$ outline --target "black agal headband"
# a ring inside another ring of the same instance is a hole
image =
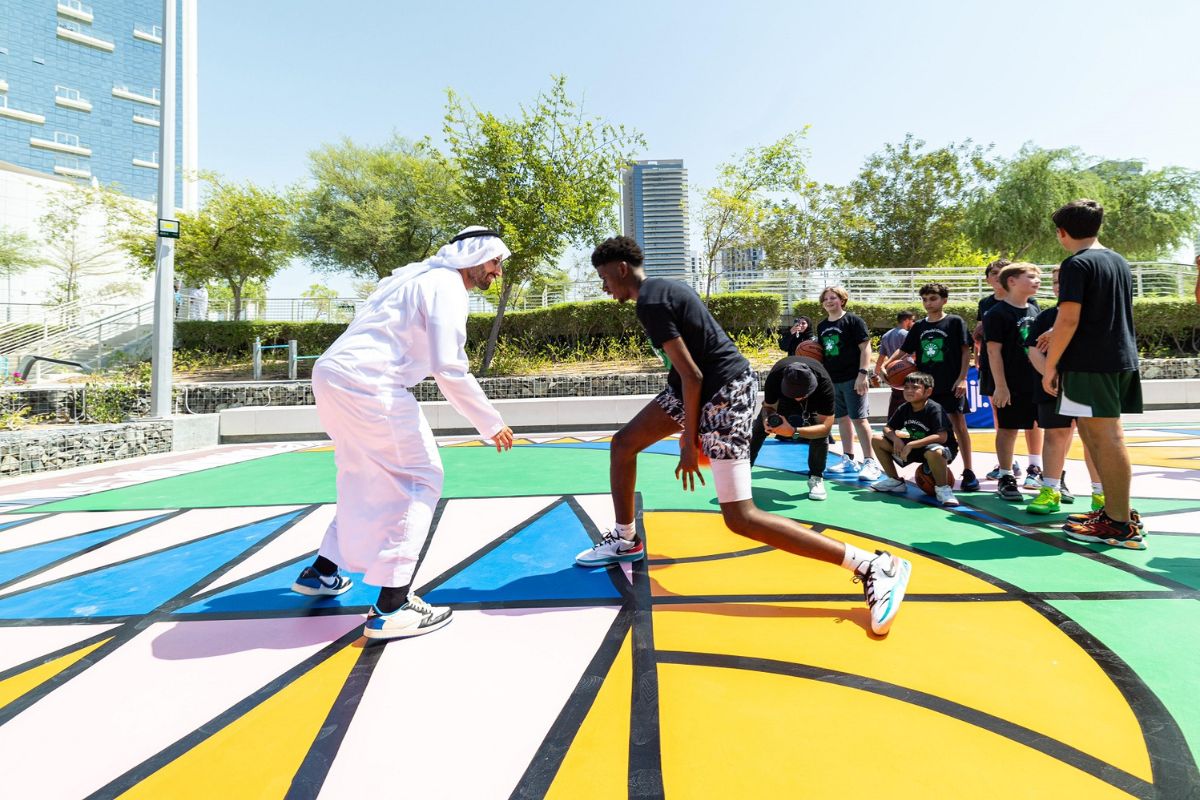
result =
[[[476,230],[466,231],[458,234],[451,239],[449,244],[453,244],[466,239],[487,236],[500,238],[498,232],[489,229]]]

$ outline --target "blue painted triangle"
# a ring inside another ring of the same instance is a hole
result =
[[[89,549],[131,532],[158,523],[168,515],[160,515],[151,518],[74,535],[65,538],[0,553],[0,583],[7,583],[21,576],[72,555],[80,554]]]
[[[32,517],[28,519],[21,519],[0,523],[0,531],[2,531],[40,519],[43,517]]]
[[[445,603],[572,599],[620,597],[604,569],[582,569],[574,566],[574,558],[580,551],[588,549],[592,543],[581,521],[566,503],[556,506],[491,551],[426,594],[425,599],[430,602]]]
[[[291,521],[302,512],[295,511],[246,525],[157,553],[53,583],[43,587],[0,599],[0,619],[53,618],[83,618],[103,616],[122,616],[148,613]]]
[[[782,442],[769,438],[764,444],[755,461],[755,466],[778,469],[797,473],[808,474],[808,444],[801,442]],[[831,452],[827,456],[827,467],[835,465],[841,461],[841,457]]]
[[[306,609],[369,606],[375,603],[379,588],[362,583],[360,574],[344,573],[355,582],[349,591],[334,597],[311,597],[292,592],[290,588],[301,570],[312,561],[313,556],[305,556],[251,580],[214,594],[182,608],[177,613],[186,614],[300,610]]]

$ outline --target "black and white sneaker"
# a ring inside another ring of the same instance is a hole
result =
[[[998,480],[997,494],[1000,498],[1009,501],[1021,501],[1024,499],[1014,475],[1002,475]]]
[[[292,591],[309,596],[334,596],[339,595],[349,590],[353,584],[352,580],[338,573],[331,576],[323,576],[314,568],[310,566],[303,569],[299,576],[291,587]]]
[[[431,606],[414,594],[409,594],[407,602],[394,612],[382,613],[376,606],[370,610],[364,629],[364,636],[373,639],[407,638],[427,634],[445,626],[452,619],[452,608]]]
[[[872,632],[881,636],[887,634],[903,600],[911,573],[911,562],[884,551],[876,551],[877,555],[867,566],[865,573],[853,577],[854,582],[863,584],[865,598],[870,610]]]

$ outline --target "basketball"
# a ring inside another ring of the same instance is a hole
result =
[[[800,343],[796,348],[795,355],[811,358],[819,362],[823,362],[823,349],[819,341],[815,339],[809,339]]]
[[[935,495],[935,481],[928,464],[923,464],[918,467],[914,476],[914,482],[926,495],[931,497]],[[951,470],[947,468],[948,485],[953,486],[955,478]]]
[[[918,370],[915,363],[911,358],[905,357],[890,364],[887,369],[886,380],[893,388],[902,389],[906,378],[910,374]]]

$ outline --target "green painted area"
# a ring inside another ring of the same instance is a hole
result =
[[[1003,500],[991,492],[959,493],[958,497],[963,503],[987,512],[993,515],[1022,525],[1060,527],[1068,515],[1076,513],[1085,513],[1090,510],[1090,494],[1080,494],[1074,504],[1062,505],[1059,513],[1047,515],[1032,514],[1025,510],[1027,503],[1011,502]],[[1200,499],[1178,499],[1136,498],[1133,506],[1143,515],[1200,510]],[[1032,493],[1025,493],[1028,502],[1036,496]]]
[[[876,535],[963,564],[1029,591],[1132,591],[1160,589],[1142,578],[939,508],[828,481],[829,500],[821,504],[804,499],[807,489],[805,476],[759,467],[754,474],[754,497],[762,509],[797,519]],[[335,502],[333,453],[328,451],[281,454],[38,506],[38,512],[216,507],[273,504],[285,505]],[[567,447],[518,447],[503,455],[485,447],[445,448],[440,451],[446,468],[445,498],[606,493],[609,485],[607,450]],[[675,456],[644,454],[639,459],[638,487],[646,509],[719,511],[712,485],[686,493],[674,477]],[[1180,565],[1154,564],[1147,567],[1175,575],[1183,571]]]
[[[1195,635],[1200,628],[1200,604],[1192,600],[1164,600],[1126,601],[1062,601],[1051,604],[1081,625],[1130,666],[1164,704],[1180,726],[1195,758],[1200,758],[1200,671],[1200,637]]]
[[[1147,549],[1142,551],[1113,548],[1104,548],[1105,553],[1121,561],[1164,576],[1194,589],[1200,589],[1200,537],[1157,535],[1151,534],[1146,538]]]

